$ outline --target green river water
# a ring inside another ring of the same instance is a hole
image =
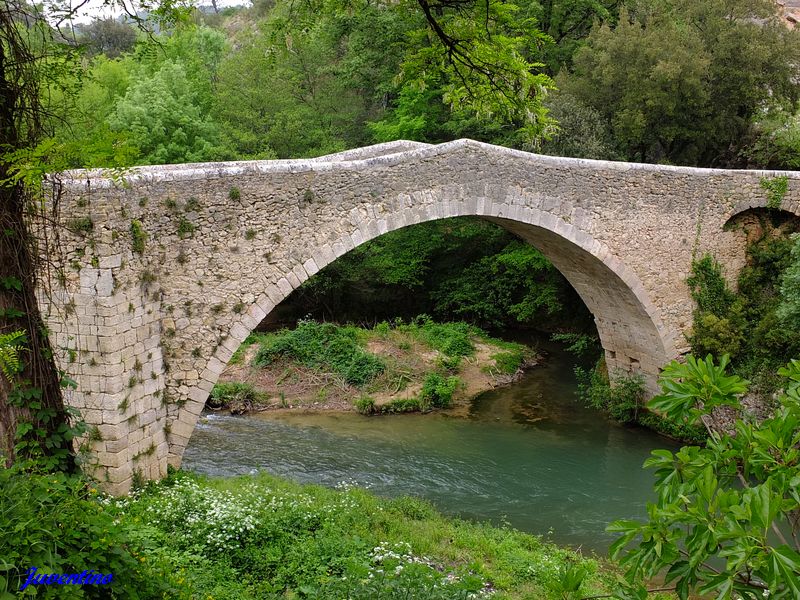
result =
[[[653,448],[677,448],[674,443],[643,429],[618,426],[597,412],[583,407],[574,397],[576,383],[572,371],[573,358],[548,343],[548,359],[511,386],[487,392],[473,399],[467,419],[441,413],[367,417],[352,413],[291,413],[236,417],[213,414],[203,415],[186,451],[182,466],[190,470],[216,476],[252,473],[260,469],[304,483],[332,486],[345,482],[369,488],[375,494],[387,496],[413,495],[429,499],[444,513],[474,519],[507,522],[518,529],[542,535],[558,543],[604,553],[614,538],[603,529],[613,519],[644,517],[646,502],[653,499],[653,475],[641,466]]]

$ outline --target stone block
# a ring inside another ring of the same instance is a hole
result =
[[[101,256],[99,259],[99,269],[107,269],[120,268],[122,261],[122,256],[119,254],[112,255]]]
[[[320,270],[313,258],[310,258],[303,263],[303,267],[310,277],[317,273]]]
[[[131,478],[133,473],[133,467],[129,462],[125,462],[120,465],[121,466],[108,468],[108,478],[111,483],[119,483]]]
[[[128,462],[128,456],[127,449],[116,453],[106,452],[99,453],[97,457],[99,465],[113,468],[119,468]]]

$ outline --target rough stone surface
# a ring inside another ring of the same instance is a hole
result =
[[[101,433],[93,447],[95,473],[114,494],[127,492],[136,474],[148,479],[164,476],[168,464],[178,466],[208,393],[232,354],[256,324],[301,283],[337,257],[377,235],[422,221],[475,214],[513,231],[545,253],[572,284],[594,314],[609,368],[643,372],[651,389],[663,364],[685,352],[693,305],[685,282],[694,255],[711,251],[724,266],[731,282],[744,262],[744,232],[724,226],[740,212],[768,204],[761,179],[787,175],[789,186],[780,208],[797,214],[800,210],[800,173],[695,169],[539,156],[465,140],[434,146],[409,142],[394,142],[310,160],[264,161],[143,167],[113,177],[101,171],[73,171],[52,179],[61,184],[60,217],[62,225],[90,215],[93,231],[73,234],[60,227],[62,278],[52,278],[40,301],[62,366],[79,385],[66,399]],[[131,222],[138,221],[146,235],[143,252],[135,251]]]

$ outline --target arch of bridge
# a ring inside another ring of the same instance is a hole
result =
[[[60,219],[75,232],[64,235],[59,261],[66,267],[64,279],[41,296],[61,364],[79,385],[68,399],[101,434],[92,438],[96,472],[112,491],[126,492],[136,469],[149,478],[162,477],[168,463],[179,464],[208,393],[238,346],[271,310],[311,275],[351,249],[383,233],[429,220],[468,215],[491,219],[539,248],[571,282],[595,317],[609,367],[642,372],[653,389],[660,366],[686,350],[685,334],[691,320],[692,303],[684,281],[696,252],[713,252],[733,275],[745,259],[741,232],[722,230],[735,213],[768,203],[761,179],[784,174],[666,167],[544,157],[463,140],[435,146],[400,141],[311,160],[141,167],[112,180],[103,172],[73,172],[64,177]],[[800,214],[800,174],[792,173],[781,208]],[[133,242],[134,221],[147,238],[142,252]],[[93,220],[91,232],[74,226],[88,214]]]

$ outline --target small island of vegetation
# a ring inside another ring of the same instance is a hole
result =
[[[415,412],[450,407],[483,391],[513,381],[537,361],[537,353],[524,345],[492,338],[479,328],[463,322],[436,323],[426,316],[421,316],[407,323],[399,319],[392,323],[382,321],[370,329],[308,320],[300,321],[295,329],[251,334],[234,356],[207,401],[207,407],[213,410],[225,408],[236,414],[254,410],[286,409],[343,410],[355,409],[363,414]]]

